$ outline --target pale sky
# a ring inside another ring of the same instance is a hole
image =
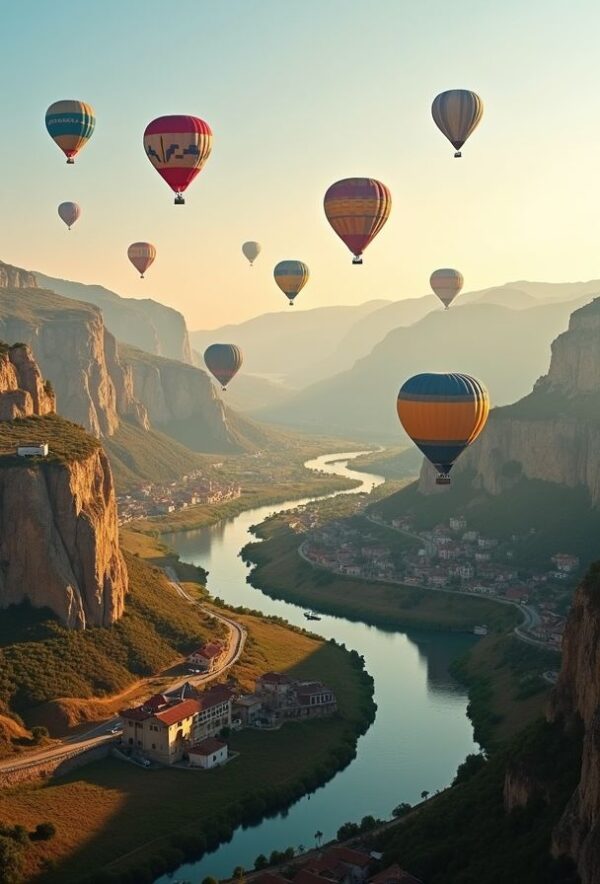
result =
[[[427,291],[430,272],[441,265],[461,269],[468,290],[518,279],[562,281],[600,277],[598,198],[600,194],[600,5],[590,0],[312,0],[144,0],[20,0],[3,8],[0,64],[2,120],[0,210],[2,221],[0,259],[48,274],[106,286],[125,296],[152,297],[183,311],[192,330],[240,321],[262,312],[289,308],[272,280],[272,267],[283,258],[298,258],[308,263],[312,276],[295,309],[419,295]],[[142,133],[151,118],[168,113],[191,113],[208,121],[214,132],[213,153],[180,206],[143,154]],[[349,176],[379,177],[393,191],[391,218],[358,267],[323,218],[322,197],[330,182]],[[431,100],[439,91],[455,87],[475,89],[486,103],[483,120],[458,160],[430,117]],[[97,130],[72,167],[45,133],[44,114],[51,101],[77,97],[95,106]],[[145,281],[140,281],[125,257],[129,242],[150,239],[159,254]],[[66,199],[80,202],[83,216],[70,233],[58,218],[55,206]],[[259,239],[264,249],[252,271],[239,251],[244,239]]]

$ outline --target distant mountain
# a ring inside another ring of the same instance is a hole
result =
[[[306,431],[319,430],[371,441],[397,441],[402,438],[395,410],[395,403],[399,386],[411,375],[424,371],[461,371],[475,375],[487,385],[494,405],[510,402],[526,393],[545,368],[550,341],[565,327],[569,314],[580,301],[545,304],[517,311],[492,304],[478,303],[430,313],[412,326],[396,328],[366,357],[360,360],[349,370],[302,390],[280,405],[255,412],[259,418],[300,428]]]
[[[319,363],[328,361],[328,355],[334,351],[346,333],[355,323],[360,322],[387,303],[383,300],[373,300],[357,306],[338,306],[301,310],[293,309],[261,315],[238,325],[228,325],[212,330],[192,331],[190,335],[192,346],[202,355],[208,345],[215,342],[235,343],[243,349],[245,372],[283,380],[292,387],[301,387],[330,373],[329,368],[321,369]]]
[[[55,292],[68,298],[93,304],[101,309],[107,328],[117,339],[152,353],[188,363],[192,362],[191,350],[185,320],[182,314],[175,310],[151,299],[125,298],[99,285],[92,285],[51,277],[39,272],[34,271],[39,286]]]

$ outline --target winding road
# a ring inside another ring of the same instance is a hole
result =
[[[0,761],[0,773],[6,773],[35,767],[45,762],[66,760],[98,746],[108,743],[116,743],[120,738],[120,716],[116,715],[94,726],[84,733],[67,737],[37,751],[28,751],[17,759],[13,757]],[[173,691],[188,682],[198,686],[207,684],[220,676],[238,661],[243,651],[247,636],[247,630],[236,621],[202,604],[188,594],[179,581],[174,569],[167,567],[164,571],[173,590],[190,604],[197,606],[203,611],[226,625],[229,631],[229,638],[226,658],[213,672],[203,675],[187,675],[174,680],[164,691]],[[147,683],[148,687],[157,676],[151,676],[139,684]]]

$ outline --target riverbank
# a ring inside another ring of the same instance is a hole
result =
[[[443,631],[472,632],[475,625],[486,623],[490,629],[501,631],[514,625],[519,619],[516,611],[496,604],[486,599],[447,594],[397,585],[388,585],[334,574],[314,567],[301,558],[298,550],[303,537],[292,531],[284,520],[274,518],[258,527],[255,532],[262,542],[248,544],[243,551],[244,560],[255,566],[247,579],[250,583],[272,598],[283,599],[321,612],[364,622],[387,629],[402,629],[413,628]]]
[[[230,673],[246,690],[260,673],[276,668],[302,679],[325,679],[338,696],[339,713],[334,718],[287,724],[276,732],[244,731],[231,735],[230,748],[240,756],[223,768],[208,772],[165,769],[149,771],[112,759],[101,760],[60,780],[0,792],[0,818],[8,824],[34,828],[40,822],[53,822],[57,834],[49,841],[32,842],[26,854],[25,880],[34,879],[51,884],[95,880],[82,872],[83,855],[86,869],[109,869],[112,881],[146,881],[226,840],[237,824],[255,822],[271,811],[282,809],[305,793],[324,783],[354,758],[356,741],[373,720],[372,679],[364,670],[360,657],[338,646],[260,617],[235,613],[235,618],[248,630],[246,653]]]

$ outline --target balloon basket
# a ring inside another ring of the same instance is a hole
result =
[[[289,307],[293,307],[294,306],[294,302],[290,300],[289,303]]]
[[[74,164],[74,162],[75,162],[73,158],[69,157],[66,161],[67,164]]]
[[[183,205],[185,204],[185,200],[183,196],[181,194],[177,194],[174,200],[174,204],[177,205]]]
[[[462,155],[461,151],[456,151],[454,154],[454,158],[461,158],[462,156]]]
[[[355,265],[362,265],[363,261],[362,257],[358,256],[355,256],[352,260],[352,264]]]
[[[447,475],[438,475],[436,478],[436,485],[445,486],[449,485],[451,484],[451,480],[449,476]]]

